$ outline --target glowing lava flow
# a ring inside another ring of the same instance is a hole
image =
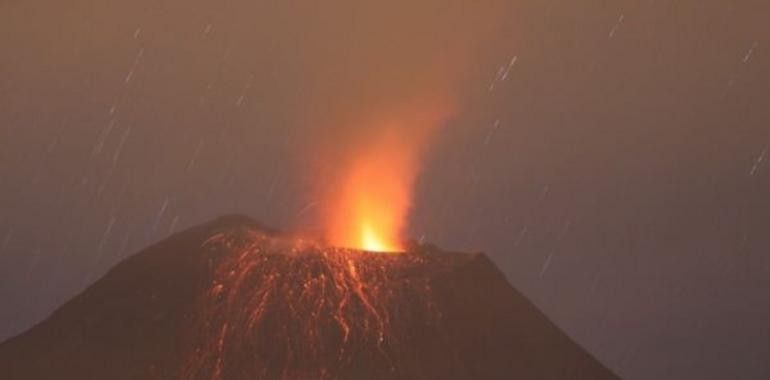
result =
[[[253,378],[330,379],[364,359],[394,370],[403,359],[393,345],[409,344],[398,340],[411,336],[402,334],[415,326],[439,324],[439,314],[435,312],[430,283],[426,278],[409,278],[403,274],[425,267],[425,256],[412,253],[397,255],[372,255],[357,251],[323,246],[311,241],[270,236],[255,230],[242,230],[215,235],[205,243],[205,247],[221,254],[207,294],[201,301],[202,319],[195,322],[201,329],[182,377],[187,380],[219,380],[231,378]],[[438,270],[448,263],[443,256],[434,258],[430,270]],[[414,304],[402,305],[403,300],[410,300]]]

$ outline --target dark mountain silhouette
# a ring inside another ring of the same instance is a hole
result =
[[[351,379],[607,379],[616,377],[571,340],[507,282],[504,276],[484,254],[451,253],[416,244],[404,254],[381,254],[325,247],[313,240],[272,231],[243,216],[230,216],[181,232],[129,258],[38,325],[0,345],[0,377],[7,379],[304,379],[334,378]]]

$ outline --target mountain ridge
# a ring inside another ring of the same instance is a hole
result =
[[[413,246],[403,254],[379,254],[327,247],[262,226],[247,216],[229,215],[170,236],[121,262],[95,283],[33,328],[0,344],[0,372],[10,374],[9,379],[63,378],[226,379],[255,378],[512,378],[615,378],[613,374],[565,335],[527,300],[509,285],[505,277],[484,254],[449,253]]]

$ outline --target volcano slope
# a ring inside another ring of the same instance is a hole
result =
[[[414,246],[403,254],[381,254],[325,247],[313,241],[268,230],[246,217],[230,216],[181,232],[129,258],[31,330],[0,344],[0,377],[7,379],[448,379],[608,379],[616,377],[571,340],[507,283],[505,278],[483,254],[448,253],[426,246]]]

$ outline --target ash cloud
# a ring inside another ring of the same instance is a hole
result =
[[[469,68],[489,52],[489,46],[499,35],[504,15],[511,14],[511,6],[502,1],[484,1],[471,6],[464,2],[430,1],[415,2],[385,2],[376,4],[344,1],[301,9],[304,31],[302,51],[303,73],[307,90],[300,123],[304,130],[301,165],[310,178],[310,201],[318,204],[317,211],[322,229],[350,229],[340,219],[355,219],[355,205],[351,205],[352,192],[371,192],[372,199],[364,199],[362,203],[385,203],[396,215],[391,215],[396,230],[402,230],[410,202],[412,186],[420,169],[420,162],[435,132],[463,107],[463,95],[470,84],[484,82]]]

